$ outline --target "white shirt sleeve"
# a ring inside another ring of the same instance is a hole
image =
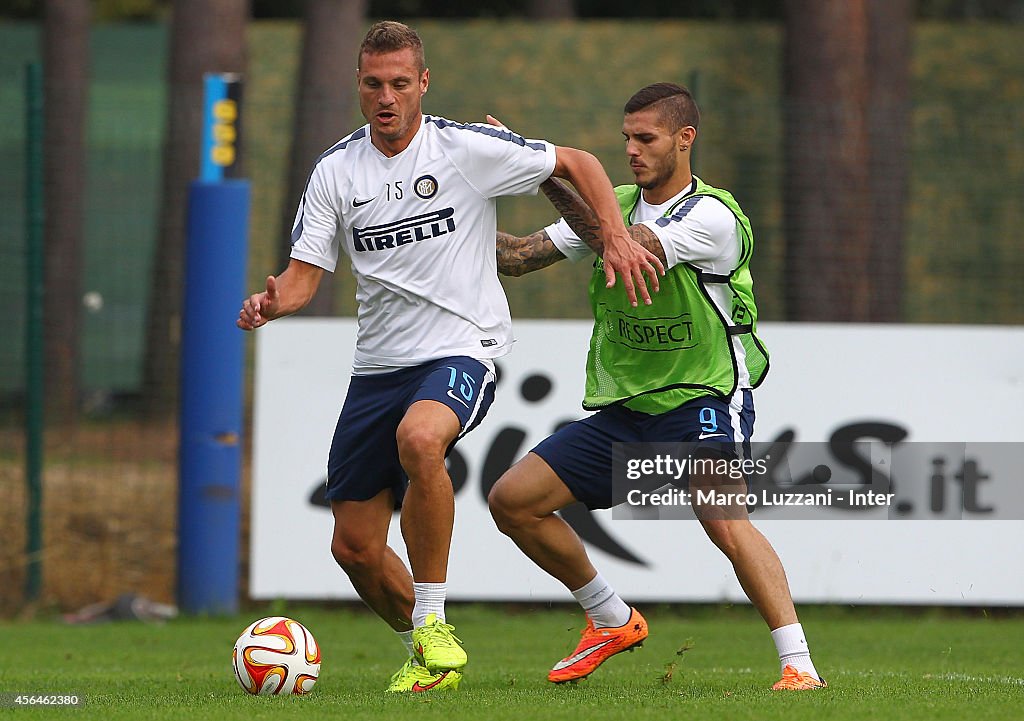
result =
[[[337,264],[339,252],[339,244],[336,240],[340,219],[339,211],[333,199],[339,196],[329,188],[328,174],[324,171],[324,163],[320,161],[314,169],[301,199],[291,237],[292,243],[291,257],[320,267],[333,273]]]
[[[457,160],[457,164],[464,177],[483,197],[492,198],[503,196],[536,194],[540,184],[551,176],[555,166],[555,147],[547,141],[528,139],[506,129],[480,124],[470,124],[473,130],[461,132],[465,142],[462,151],[462,157]]]
[[[667,267],[672,267],[680,263],[692,263],[710,272],[721,273],[731,272],[735,267],[740,255],[740,243],[736,217],[719,199],[707,196],[695,196],[684,201],[671,216],[642,222],[651,229],[661,242],[665,252]]]
[[[560,220],[544,229],[558,250],[570,261],[575,262],[594,255],[593,250],[573,232],[564,219]]]

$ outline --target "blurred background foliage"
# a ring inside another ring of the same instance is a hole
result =
[[[130,587],[161,599],[173,599],[177,438],[173,411],[154,426],[137,422],[133,403],[145,394],[142,369],[150,278],[158,245],[163,149],[167,142],[169,38],[166,1],[98,0],[90,33],[82,290],[81,376],[84,422],[72,434],[50,433],[47,442],[47,594],[66,606],[104,598]],[[762,319],[784,320],[787,286],[783,185],[786,175],[782,62],[785,31],[778,2],[632,3],[630,21],[599,19],[601,4],[578,2],[574,7],[587,22],[534,23],[509,6],[395,2],[370,4],[369,17],[433,16],[408,21],[423,35],[432,76],[425,111],[471,122],[490,112],[521,133],[593,151],[616,183],[631,182],[620,132],[623,103],[638,87],[669,79],[692,86],[704,113],[694,168],[707,182],[732,190],[753,222],[757,245],[752,265]],[[913,33],[909,200],[906,209],[902,320],[917,323],[1024,323],[1024,255],[1017,235],[1024,219],[1024,52],[1023,2],[937,1],[917,2]],[[25,386],[25,148],[24,67],[42,56],[38,1],[0,0],[0,109],[0,287],[5,288],[5,332],[0,354],[0,528],[19,529],[23,521],[21,402]],[[266,14],[297,11],[299,2],[255,3],[258,21],[247,25],[248,59],[243,107],[243,154],[254,195],[248,264],[250,289],[280,269],[281,221],[299,202],[286,188],[302,41],[300,21]],[[514,317],[587,318],[587,264],[560,263],[545,272],[505,282]],[[523,235],[554,221],[555,213],[543,198],[502,199],[498,212],[502,229]],[[19,599],[22,545],[11,540],[0,551],[0,613]],[[343,266],[335,276],[335,312],[354,314],[354,280]],[[153,311],[165,320],[181,302],[170,296]],[[337,83],[354,94],[354,77],[341,72]],[[348,129],[364,122],[353,108]]]
[[[457,22],[425,20],[415,23],[425,40],[432,76],[424,111],[473,122],[491,113],[522,134],[594,151],[615,183],[631,182],[620,135],[622,104],[641,85],[668,79],[693,86],[704,113],[694,168],[707,182],[732,190],[753,222],[757,245],[752,267],[762,319],[783,320],[784,250],[781,180],[784,172],[780,88],[781,25],[772,21],[735,24],[706,21],[556,24],[485,20]],[[907,216],[905,322],[1021,323],[1024,262],[1016,234],[1024,219],[1019,194],[1024,185],[1024,63],[1021,26],[917,22],[914,35],[910,202]],[[98,25],[92,32],[93,77],[89,103],[85,262],[83,292],[98,292],[104,307],[84,314],[83,387],[128,392],[139,389],[146,291],[155,243],[165,102],[166,30],[159,23],[130,26]],[[301,30],[295,21],[259,21],[248,28],[249,64],[244,105],[244,154],[254,189],[249,284],[257,288],[268,273],[279,271],[280,219],[299,199],[283,197]],[[22,329],[23,129],[20,122],[0,124],[0,234],[0,280],[11,292],[10,341],[0,348],[0,391],[22,387]],[[561,263],[542,273],[505,281],[514,317],[587,317],[586,264]],[[22,115],[22,65],[38,55],[38,28],[29,24],[0,25],[0,98],[15,118]],[[523,235],[554,221],[554,212],[541,196],[500,200],[501,229]],[[354,315],[354,279],[339,267],[335,311]],[[622,39],[644,37],[644,53]],[[601,68],[600,75],[582,76],[578,68]],[[351,129],[364,122],[354,111]]]
[[[784,3],[774,0],[693,0],[683,3],[666,0],[635,0],[628,5],[628,16],[632,18],[691,18],[729,20],[778,20],[783,17]],[[520,0],[491,0],[485,3],[474,0],[370,0],[369,18],[497,18],[520,17],[528,14],[528,5]],[[919,19],[961,20],[994,20],[1024,22],[1024,0],[917,0],[914,11]],[[94,17],[102,21],[135,21],[161,19],[168,11],[170,0],[94,0]],[[303,0],[252,0],[252,9],[254,18],[298,18],[302,16]],[[615,18],[624,16],[624,4],[611,0],[575,0],[572,5],[578,18]],[[41,17],[43,0],[0,0],[0,17],[34,19]]]

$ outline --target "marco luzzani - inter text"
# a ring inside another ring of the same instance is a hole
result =
[[[673,486],[652,491],[632,489],[626,494],[626,503],[635,506],[706,506],[761,507],[804,506],[827,507],[834,505],[849,507],[875,507],[892,505],[895,493],[879,493],[873,490],[850,490],[836,491],[830,489],[814,492],[762,488],[743,492],[713,488],[689,490]],[[767,459],[679,458],[667,454],[643,459],[630,459],[626,465],[626,477],[632,481],[654,477],[664,478],[669,483],[686,478],[693,474],[706,474],[739,481],[749,477],[767,474]]]

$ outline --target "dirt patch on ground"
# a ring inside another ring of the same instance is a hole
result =
[[[40,557],[44,577],[38,607],[66,611],[131,592],[165,603],[175,603],[177,529],[178,471],[177,467],[178,435],[175,425],[119,422],[83,426],[77,429],[47,432],[43,487],[43,549]],[[20,429],[0,430],[0,603],[0,614],[9,615],[26,609],[24,593],[26,574],[26,490],[23,434]],[[243,557],[247,558],[247,491],[243,490]],[[243,462],[243,488],[248,489],[247,463]]]

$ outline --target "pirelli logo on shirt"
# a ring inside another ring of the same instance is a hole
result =
[[[354,250],[360,252],[379,251],[393,248],[446,235],[455,232],[454,209],[449,207],[444,209],[381,225],[353,229]]]

